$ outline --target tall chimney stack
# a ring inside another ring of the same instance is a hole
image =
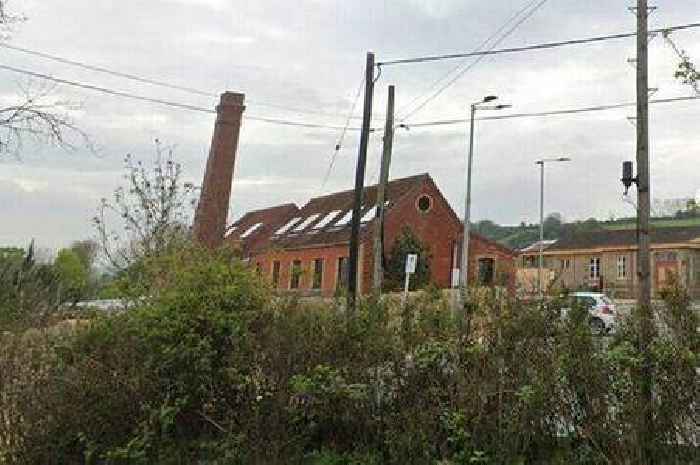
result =
[[[221,95],[220,103],[216,108],[217,116],[202,186],[199,202],[195,213],[193,231],[195,240],[209,248],[217,248],[222,244],[226,225],[237,149],[242,116],[244,109],[244,94],[230,92],[226,92]]]

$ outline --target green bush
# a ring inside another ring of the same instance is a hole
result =
[[[574,308],[567,319],[559,318],[560,301],[541,308],[494,294],[482,294],[470,304],[470,325],[464,326],[438,292],[426,292],[401,309],[396,301],[369,298],[351,318],[340,304],[303,304],[297,299],[273,299],[259,276],[229,254],[188,247],[144,262],[124,276],[121,286],[138,305],[126,313],[94,318],[69,330],[5,334],[0,342],[0,464],[301,464],[527,464],[534,463],[587,464],[629,463],[639,451],[640,371],[644,359],[638,349],[637,324],[633,317],[613,338],[592,337],[584,310]],[[689,446],[698,423],[698,340],[683,292],[677,288],[662,313],[666,328],[655,336],[651,354],[655,440],[649,445],[659,463],[692,463],[699,450]]]

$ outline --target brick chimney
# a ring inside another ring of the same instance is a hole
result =
[[[210,248],[216,248],[222,244],[227,220],[237,147],[244,104],[244,94],[230,92],[226,92],[221,95],[220,104],[216,107],[217,115],[199,201],[195,214],[193,230],[195,240]]]

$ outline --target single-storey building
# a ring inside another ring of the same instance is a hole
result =
[[[637,242],[637,230],[601,230],[577,233],[564,237],[548,245],[544,251],[544,267],[552,272],[555,285],[572,289],[591,289],[607,291],[617,297],[632,298],[636,295],[638,281],[636,260]],[[700,298],[700,227],[660,227],[651,229],[652,290],[655,296],[674,280],[687,288],[693,298]],[[522,268],[537,267],[538,248],[522,251],[519,263]]]
[[[348,190],[314,198],[301,208],[288,204],[248,213],[229,227],[225,241],[241,250],[244,257],[264,275],[268,277],[274,288],[300,292],[307,295],[331,296],[347,285],[350,231],[354,192]],[[437,287],[448,288],[456,285],[461,254],[462,223],[429,175],[421,174],[391,181],[387,184],[384,229],[384,243],[385,261],[404,228],[408,228],[429,251],[430,279]],[[504,284],[513,286],[515,278],[515,252],[495,242],[475,234],[470,239],[470,252],[469,283],[489,285]],[[372,243],[375,231],[377,186],[369,186],[364,189],[361,226],[357,285],[359,293],[367,293],[371,290],[373,263]]]

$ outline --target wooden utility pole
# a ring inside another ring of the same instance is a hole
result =
[[[650,207],[649,145],[648,124],[648,51],[647,0],[638,0],[637,15],[637,81],[636,85],[637,99],[637,114],[636,118],[637,138],[636,158],[637,162],[638,192],[638,240],[639,244],[638,255],[638,275],[639,279],[638,304],[642,307],[649,307],[651,303],[650,242],[649,229]]]
[[[358,274],[359,240],[361,214],[368,143],[370,131],[373,97],[375,58],[373,53],[368,51],[366,59],[365,84],[365,93],[360,141],[356,171],[350,243],[348,281],[348,313],[353,314],[356,308],[356,301]]]
[[[637,255],[638,293],[637,310],[639,314],[640,329],[639,348],[644,360],[640,383],[640,393],[642,398],[640,402],[639,435],[639,464],[650,465],[653,461],[651,445],[654,441],[653,433],[652,400],[652,371],[649,351],[653,332],[653,314],[651,304],[651,268],[650,245],[650,195],[648,113],[648,7],[647,0],[638,0],[636,9],[637,19],[637,62],[636,77],[637,111],[636,116],[637,139],[636,150],[638,194],[638,250]]]
[[[383,275],[383,265],[384,249],[383,238],[385,207],[385,192],[389,177],[389,170],[392,154],[394,127],[394,113],[395,87],[391,84],[388,88],[388,96],[386,120],[384,133],[382,157],[381,162],[379,182],[377,188],[376,202],[377,208],[377,221],[375,222],[374,241],[374,261],[373,288],[377,295],[381,294]]]

